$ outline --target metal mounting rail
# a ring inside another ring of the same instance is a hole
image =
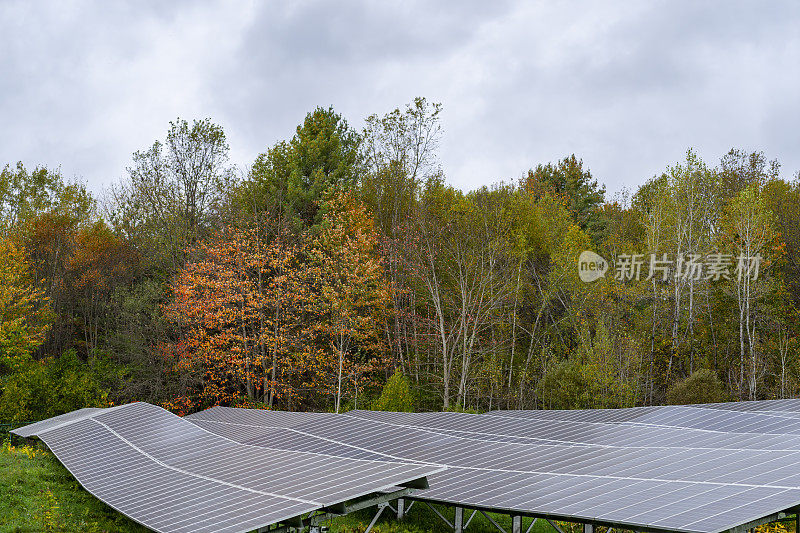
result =
[[[306,528],[316,527],[337,517],[371,507],[378,506],[378,511],[372,522],[365,532],[371,529],[390,502],[407,496],[414,492],[414,488],[405,488],[397,491],[378,494],[334,506],[323,512],[305,517],[299,517],[294,522],[281,524],[274,528],[263,528],[257,533],[289,533],[297,531],[302,531]]]

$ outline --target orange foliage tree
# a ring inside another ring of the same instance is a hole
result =
[[[295,392],[292,384],[294,343],[291,335],[298,329],[293,318],[302,304],[304,292],[299,273],[296,248],[280,236],[267,243],[256,230],[229,228],[198,247],[193,253],[200,258],[190,262],[180,272],[173,285],[174,298],[165,307],[165,316],[180,328],[180,339],[163,347],[165,352],[176,358],[178,368],[199,377],[199,406],[237,403],[243,395],[248,402],[261,401],[271,404],[278,398],[288,399]]]
[[[310,250],[311,270],[318,296],[314,307],[318,314],[311,328],[316,334],[318,355],[317,379],[335,398],[335,411],[339,412],[347,384],[352,384],[355,401],[369,373],[382,366],[383,344],[380,330],[389,297],[383,266],[378,251],[378,237],[372,217],[364,205],[349,194],[339,193],[327,201],[320,231]]]
[[[103,314],[115,288],[130,283],[135,273],[138,256],[128,242],[115,235],[104,222],[99,221],[89,226],[80,228],[73,237],[72,253],[65,260],[65,274],[60,280],[62,292],[69,295],[76,308],[76,312],[82,323],[86,354],[98,347],[100,323]]]
[[[266,227],[228,228],[192,251],[196,258],[183,268],[173,283],[173,298],[164,308],[166,317],[178,327],[178,339],[161,347],[164,354],[174,358],[189,390],[184,398],[170,407],[185,410],[219,404],[233,405],[259,403],[272,407],[277,403],[290,410],[303,402],[318,403],[319,394],[334,398],[337,411],[351,390],[355,399],[377,369],[381,369],[383,349],[380,329],[388,295],[377,250],[377,237],[368,209],[348,195],[340,194],[325,202],[323,222],[296,239],[283,231],[268,232]]]

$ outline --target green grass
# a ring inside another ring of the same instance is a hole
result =
[[[14,446],[6,439],[0,447],[0,532],[88,532],[141,533],[150,531],[128,519],[88,493],[48,450],[37,446]],[[387,508],[373,531],[377,533],[424,533],[446,531],[447,527],[426,505],[416,502],[403,521],[398,523],[394,512]],[[373,518],[376,509],[367,509],[335,520],[329,524],[333,533],[361,533]],[[467,530],[476,533],[488,533],[497,531],[483,515],[477,513]],[[539,533],[554,533],[553,529],[541,520],[532,531]],[[502,515],[492,515],[502,526],[510,531],[510,517]],[[453,509],[439,506],[438,510],[452,521]],[[465,511],[465,521],[472,511]],[[525,519],[525,530],[530,520]]]

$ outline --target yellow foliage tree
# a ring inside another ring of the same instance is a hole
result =
[[[321,341],[317,346],[321,348],[319,359],[321,374],[333,379],[326,379],[335,395],[335,410],[339,412],[346,382],[352,383],[357,396],[364,375],[376,367],[377,355],[381,352],[380,328],[388,299],[388,285],[384,277],[383,265],[377,251],[378,238],[372,217],[364,205],[348,194],[341,193],[332,197],[326,204],[320,233],[310,251],[313,275],[317,278],[319,294],[317,310],[320,315],[316,329]]]
[[[29,360],[33,350],[43,342],[52,320],[52,313],[42,290],[36,288],[31,278],[28,264],[23,249],[9,237],[0,239],[0,369],[13,370]]]

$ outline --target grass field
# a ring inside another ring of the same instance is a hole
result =
[[[104,504],[85,491],[65,468],[47,451],[37,447],[13,446],[5,439],[0,452],[0,532],[44,532],[59,531],[82,532],[145,532],[149,530],[131,521]]]
[[[0,448],[0,532],[87,532],[142,533],[149,530],[133,522],[89,494],[78,483],[50,452],[42,448],[27,446],[14,446],[6,439]],[[397,522],[388,508],[373,531],[377,533],[424,533],[446,531],[448,527],[424,505],[416,502],[402,523]],[[335,519],[330,525],[331,531],[337,533],[358,533],[363,531],[374,515],[375,509],[370,509]],[[479,512],[469,526],[469,531],[477,533],[498,532]],[[540,521],[533,530],[539,533],[554,533],[553,528]],[[504,528],[510,529],[510,518],[502,515],[492,515]],[[439,508],[441,512],[452,519],[452,509]],[[470,514],[465,511],[465,520]]]

